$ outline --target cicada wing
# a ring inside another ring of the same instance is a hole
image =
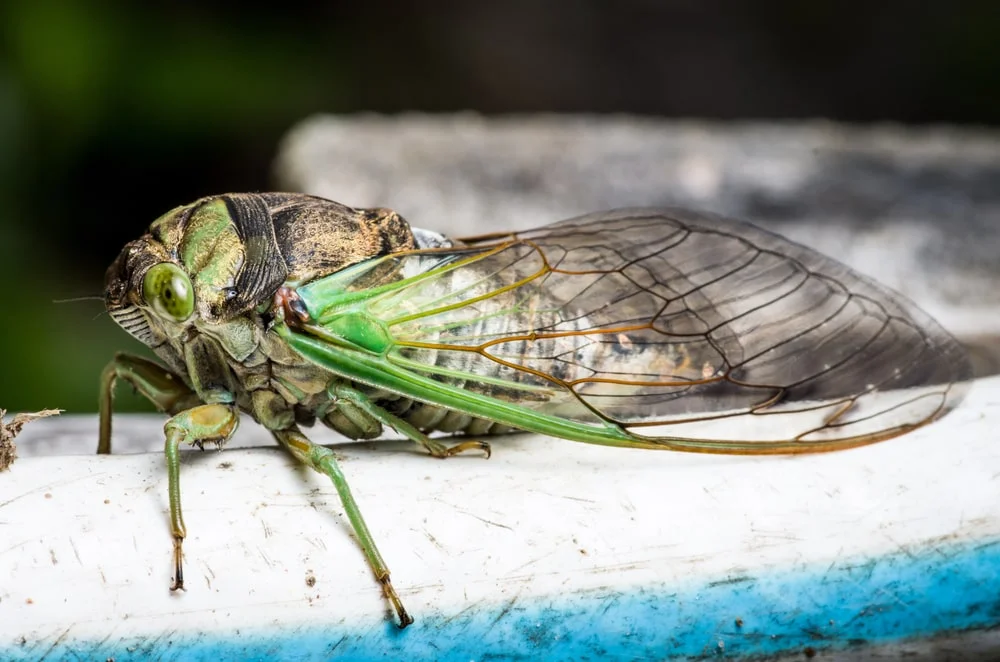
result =
[[[897,434],[934,418],[956,405],[972,372],[964,350],[945,330],[906,299],[828,257],[746,223],[678,209],[636,209],[589,215],[531,231],[464,240],[460,248],[398,254],[361,269],[348,287],[364,295],[365,311],[385,322],[394,343],[386,356],[394,364],[444,383],[553,416],[598,426],[616,425],[642,441],[680,437],[743,452],[773,452],[769,447],[795,441],[855,445]]]

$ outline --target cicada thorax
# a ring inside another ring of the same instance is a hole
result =
[[[301,194],[270,193],[266,194],[230,194],[202,200],[154,224],[151,233],[174,247],[176,257],[189,272],[195,285],[201,322],[219,322],[245,314],[267,303],[284,281],[304,282],[333,273],[348,266],[374,257],[413,248],[413,237],[405,220],[393,211],[385,209],[354,209],[335,202]]]

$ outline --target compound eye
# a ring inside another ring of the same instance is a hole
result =
[[[154,265],[148,270],[143,280],[143,297],[146,303],[159,315],[180,322],[187,320],[194,311],[194,295],[192,286],[189,278],[176,264],[165,262]]]

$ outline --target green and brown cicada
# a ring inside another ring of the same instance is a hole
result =
[[[490,453],[486,435],[521,430],[607,446],[728,454],[785,454],[838,450],[884,440],[925,424],[956,406],[972,373],[961,345],[915,305],[828,257],[746,223],[679,209],[629,209],[583,216],[535,230],[454,240],[410,225],[388,209],[355,209],[303,193],[224,194],[176,208],[155,221],[144,236],[126,246],[107,273],[105,298],[110,315],[122,328],[153,349],[164,365],[119,354],[102,375],[100,453],[110,452],[112,394],[115,381],[124,378],[170,417],[165,428],[176,589],[183,587],[182,544],[185,534],[180,502],[178,448],[182,444],[224,443],[234,432],[241,410],[267,428],[296,458],[332,479],[365,553],[403,627],[412,622],[392,587],[387,569],[331,450],[308,441],[299,428],[319,421],[351,438],[375,438],[388,425],[439,458],[471,450]],[[433,431],[463,434],[453,446],[429,436]],[[738,419],[720,435],[718,421]]]

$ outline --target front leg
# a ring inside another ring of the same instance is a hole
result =
[[[201,445],[206,442],[215,442],[222,444],[230,438],[238,426],[239,416],[234,406],[223,404],[209,404],[198,406],[179,413],[168,420],[164,427],[166,438],[164,451],[167,460],[171,529],[174,540],[174,557],[175,573],[171,590],[184,589],[182,562],[182,544],[186,534],[180,499],[179,472],[179,445],[184,443]]]
[[[100,420],[98,454],[109,454],[111,450],[112,417],[113,394],[116,382],[121,379],[129,383],[141,394],[153,403],[159,411],[174,415],[184,410],[200,404],[199,398],[179,377],[157,363],[141,357],[125,354],[118,354],[108,365],[102,373],[100,387],[99,414]]]
[[[202,404],[202,397],[186,385],[180,377],[154,362],[144,358],[120,353],[105,369],[101,378],[100,407],[100,432],[97,452],[103,455],[111,452],[111,422],[113,391],[117,380],[123,379],[132,385],[161,411],[173,415],[164,426],[166,439],[164,449],[168,471],[168,488],[172,534],[174,539],[174,558],[175,572],[170,590],[183,589],[182,545],[186,532],[181,508],[179,478],[179,446],[183,443],[202,445],[206,442],[225,443],[238,427],[239,417],[235,406],[229,403]],[[231,401],[228,393],[214,394]]]
[[[183,589],[182,545],[186,532],[181,508],[179,478],[179,446],[183,443],[201,445],[207,442],[225,443],[238,427],[239,417],[234,405],[227,403],[203,404],[200,396],[186,385],[180,377],[154,362],[144,358],[120,353],[105,369],[101,378],[100,407],[100,431],[97,453],[108,454],[111,449],[111,422],[113,391],[117,380],[122,379],[128,382],[160,410],[172,415],[164,427],[166,439],[164,449],[168,471],[168,488],[172,534],[174,541],[174,575],[171,590]]]

